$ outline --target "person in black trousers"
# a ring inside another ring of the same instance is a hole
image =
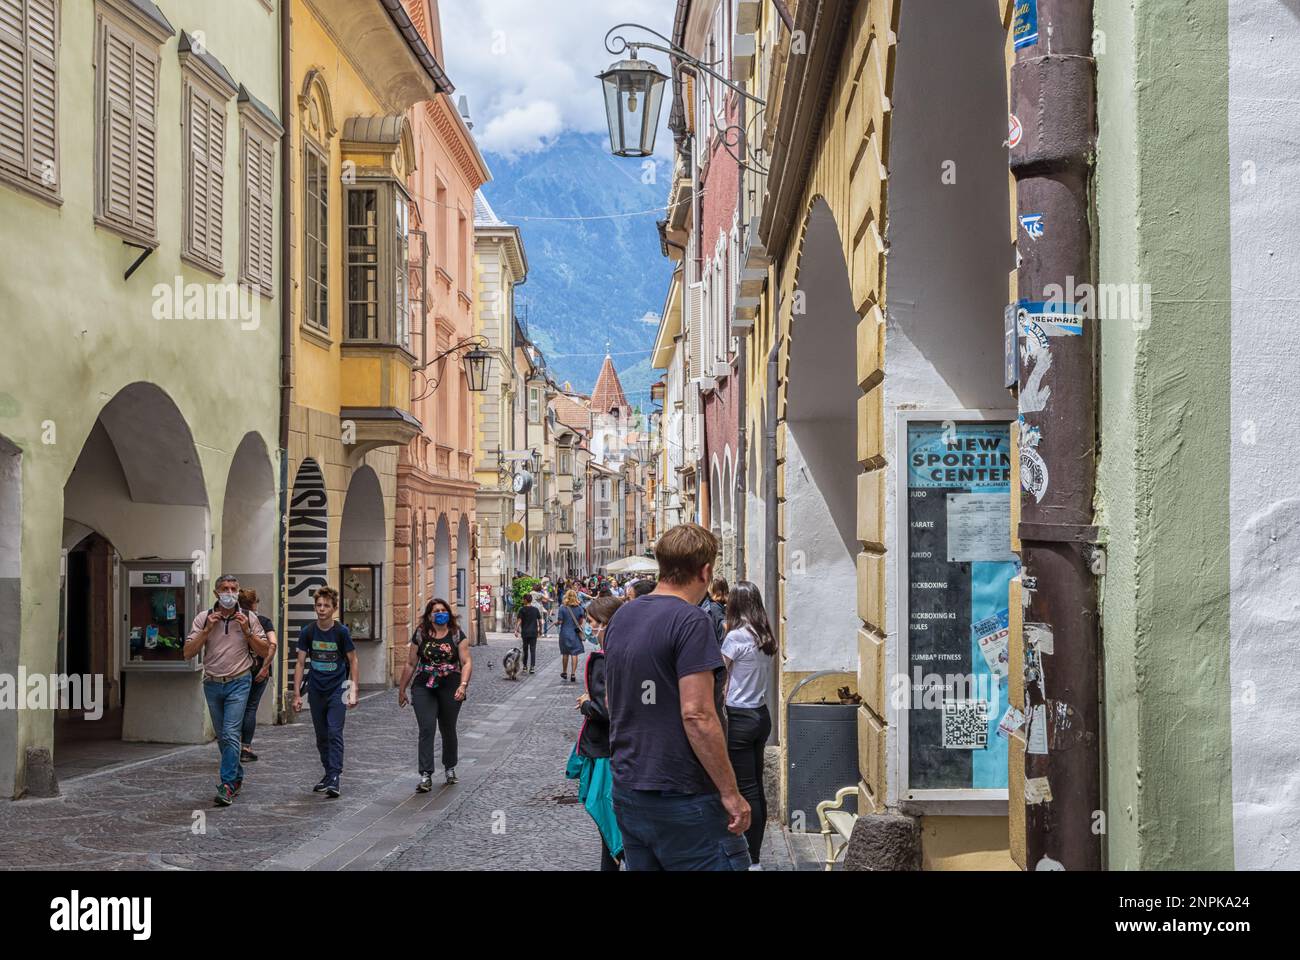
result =
[[[740,581],[729,593],[726,610],[726,632],[721,651],[727,674],[726,698],[728,750],[739,790],[753,811],[750,827],[745,831],[753,870],[758,868],[767,815],[763,778],[765,745],[771,731],[771,720],[766,701],[771,669],[777,643],[770,628],[759,589],[752,582]]]
[[[428,603],[412,637],[408,660],[399,682],[398,698],[401,708],[411,701],[415,710],[419,731],[418,757],[420,778],[416,791],[422,793],[431,791],[434,768],[434,736],[441,729],[443,767],[447,785],[458,782],[455,770],[458,748],[456,723],[461,706],[467,694],[472,671],[469,639],[460,629],[448,603],[436,597]]]
[[[539,631],[545,615],[540,608],[540,603],[535,594],[517,613],[514,633],[522,642],[522,666],[530,674],[535,673],[536,648]]]

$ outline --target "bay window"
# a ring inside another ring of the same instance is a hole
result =
[[[346,187],[345,260],[345,288],[346,292],[345,337],[348,342],[378,343],[410,349],[409,319],[413,294],[410,285],[409,265],[410,243],[410,200],[404,188],[395,181],[377,181]]]

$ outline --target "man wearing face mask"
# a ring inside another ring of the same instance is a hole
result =
[[[219,806],[229,806],[242,787],[243,769],[240,760],[242,722],[252,684],[253,656],[266,657],[271,648],[259,621],[238,608],[239,581],[235,576],[224,575],[218,578],[214,589],[217,599],[214,608],[198,613],[184,647],[184,656],[189,660],[203,652],[204,692],[220,751],[220,783],[214,801]]]

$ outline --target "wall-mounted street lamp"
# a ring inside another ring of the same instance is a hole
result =
[[[668,78],[652,63],[639,58],[642,47],[667,54],[676,61],[674,67],[705,73],[761,109],[766,106],[765,100],[751,95],[739,85],[721,75],[710,65],[692,56],[663,35],[640,24],[624,23],[611,28],[604,39],[607,52],[616,55],[626,53],[628,57],[613,64],[598,76],[603,86],[612,153],[621,157],[645,157],[653,155],[663,97],[663,87]],[[744,142],[744,131],[736,126],[718,130],[728,150]],[[663,44],[646,41],[630,41],[616,32],[625,29],[641,30],[661,40]],[[744,166],[751,166],[733,154],[736,160]]]
[[[435,392],[444,376],[441,372],[437,379],[430,378],[426,372],[430,368],[459,353],[463,353],[461,360],[465,370],[469,392],[486,392],[488,385],[488,375],[493,357],[485,348],[491,346],[486,338],[481,336],[473,336],[457,343],[427,363],[413,370],[413,374],[423,376],[426,383],[425,388],[419,395],[412,398],[413,403],[427,398]]]

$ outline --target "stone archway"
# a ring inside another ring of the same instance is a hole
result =
[[[799,522],[787,525],[784,576],[787,582],[785,665],[786,674],[806,675],[823,670],[856,675],[858,659],[857,636],[861,623],[854,600],[857,590],[856,490],[858,473],[856,409],[860,393],[854,356],[842,346],[854,333],[858,322],[841,235],[828,203],[819,197],[809,213],[800,260],[797,294],[801,300],[790,328],[786,385],[785,512]]]
[[[433,594],[430,599],[439,598],[451,604],[455,603],[451,595],[453,587],[453,576],[450,528],[449,522],[446,514],[440,514],[437,522],[435,534],[435,561]]]
[[[389,665],[384,654],[385,597],[384,592],[387,543],[384,499],[378,475],[371,466],[362,466],[353,473],[346,495],[340,528],[339,553],[339,588],[341,600],[340,620],[349,626],[358,645],[358,663],[364,683],[386,682]]]
[[[472,555],[472,543],[468,516],[462,513],[459,524],[456,541],[456,574],[454,586],[457,596],[451,600],[455,607],[463,629],[467,635],[472,635],[470,625],[471,597],[474,589],[471,583],[470,563]]]
[[[123,388],[101,410],[64,485],[64,548],[70,551],[63,601],[67,616],[61,659],[103,679],[104,717],[98,729],[73,710],[55,726],[55,766],[75,760],[79,743],[117,732],[106,726],[119,724],[123,740],[192,743],[204,740],[207,716],[201,695],[177,697],[174,678],[186,662],[181,651],[194,616],[210,601],[209,508],[206,484],[189,425],[169,395],[153,384],[139,382]],[[130,677],[130,697],[122,696],[126,678]]]

